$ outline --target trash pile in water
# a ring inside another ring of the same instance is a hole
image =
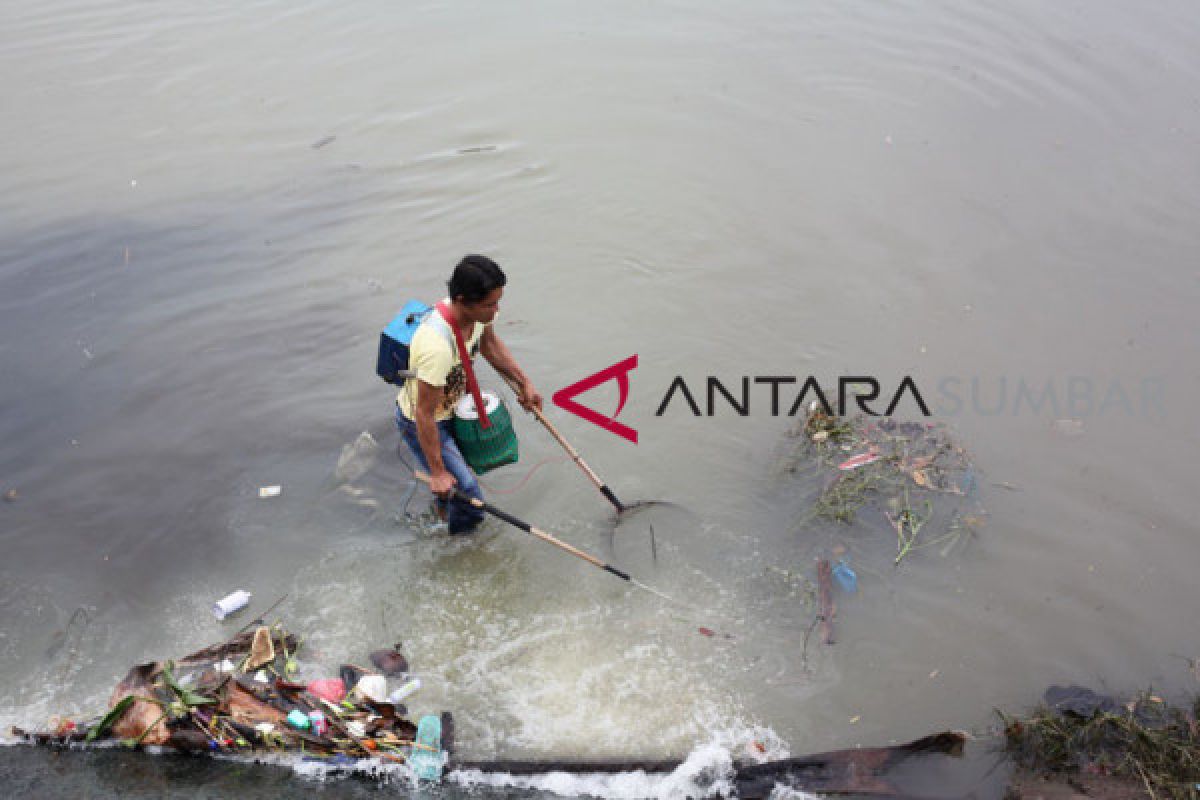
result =
[[[944,556],[978,530],[986,522],[986,514],[975,500],[979,477],[970,457],[942,423],[899,421],[893,418],[868,416],[842,417],[830,414],[814,403],[788,434],[799,442],[783,457],[779,470],[789,473],[809,473],[819,487],[803,520],[806,525],[818,519],[851,524],[865,509],[877,510],[896,534],[897,550],[894,563],[898,564],[916,550],[938,546]]]
[[[581,760],[450,762],[453,748],[453,719],[447,711],[411,722],[401,701],[421,686],[408,675],[408,664],[398,645],[369,654],[374,669],[342,664],[338,677],[296,683],[298,639],[278,624],[269,626],[256,621],[254,629],[240,631],[226,642],[207,647],[178,660],[137,665],[114,687],[106,714],[86,721],[54,720],[47,731],[12,730],[14,734],[36,744],[52,746],[108,742],[133,747],[159,747],[188,752],[234,754],[289,753],[329,765],[336,772],[379,774],[374,768],[385,763],[405,764],[419,781],[441,781],[447,772],[464,787],[488,780],[488,774],[519,787],[520,776],[547,775],[559,787],[567,772],[582,776],[617,775],[626,787],[632,773],[655,774],[668,783],[677,769],[686,772],[689,762],[680,759],[599,761]],[[727,764],[728,778],[742,800],[765,800],[776,795],[780,786],[838,794],[899,794],[893,778],[912,757],[961,756],[966,736],[949,730],[900,745],[852,748],[778,760]],[[388,677],[404,681],[389,694]],[[242,598],[229,596],[220,609]]]
[[[349,764],[366,759],[407,764],[418,778],[438,780],[448,756],[442,740],[452,738],[450,714],[424,716],[414,725],[401,701],[420,688],[420,680],[407,675],[408,665],[398,646],[369,654],[374,669],[342,664],[338,677],[296,683],[298,639],[278,624],[240,632],[228,641],[198,651],[178,660],[135,665],[113,690],[106,715],[89,721],[54,720],[50,731],[28,732],[14,728],[13,733],[39,744],[115,741],[131,747],[155,745],[190,752],[252,753],[266,751],[298,753],[335,764]],[[387,677],[400,677],[404,682],[389,694]]]

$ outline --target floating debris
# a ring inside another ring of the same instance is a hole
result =
[[[407,660],[401,652],[401,643],[396,643],[391,650],[378,650],[371,653],[369,658],[373,665],[385,675],[390,676],[395,676],[407,673],[409,668]]]
[[[845,558],[841,558],[832,566],[832,574],[839,587],[844,591],[851,594],[857,592],[857,574],[849,565]]]
[[[817,621],[821,630],[821,638],[824,644],[833,644],[835,640],[833,626],[833,619],[836,612],[832,597],[832,570],[830,562],[826,559],[820,559],[817,563],[818,611]]]
[[[346,694],[340,678],[298,684],[290,680],[299,640],[280,626],[259,625],[255,630],[240,632],[228,641],[198,651],[176,661],[151,662],[133,667],[115,687],[105,714],[90,721],[54,719],[49,730],[29,732],[14,727],[13,734],[39,744],[57,745],[115,740],[128,747],[156,745],[183,751],[220,752],[274,751],[303,753],[307,757],[334,759],[341,757],[367,758],[402,763],[421,751],[422,774],[438,778],[448,755],[440,746],[440,728],[449,715],[425,717],[417,725],[405,718],[393,703],[359,694],[356,702],[330,700]],[[386,679],[381,675],[363,674],[358,683],[371,679],[386,691]],[[418,728],[427,732],[419,741]]]
[[[838,465],[838,469],[844,471],[850,470],[873,463],[880,459],[880,453],[873,451],[867,452],[850,458]]]
[[[920,548],[940,546],[943,556],[981,527],[987,516],[975,500],[979,485],[979,474],[963,447],[958,443],[944,424],[925,421],[901,421],[893,418],[868,416],[842,417],[830,414],[815,404],[788,435],[797,442],[782,460],[782,472],[801,473],[813,479],[817,489],[803,525],[819,519],[840,523],[854,523],[862,511],[870,509],[879,515],[872,518],[887,524],[896,534],[896,565]]]
[[[897,554],[893,563],[898,564],[917,544],[917,540],[921,530],[932,516],[932,503],[926,499],[923,515],[913,510],[910,504],[908,490],[905,488],[903,506],[899,508],[895,514],[885,512],[885,515],[897,533]]]
[[[246,607],[253,595],[249,592],[243,589],[238,589],[217,601],[213,606],[212,611],[217,620],[224,620],[227,616],[236,612]]]
[[[1079,686],[1048,688],[1042,705],[1023,718],[998,712],[1004,723],[1007,751],[1024,773],[1015,783],[1018,787],[1039,786],[1045,778],[1059,779],[1071,785],[1100,783],[1105,791],[1132,789],[1137,793],[1120,796],[1195,798],[1200,777],[1200,698],[1193,699],[1191,707],[1173,707],[1147,690],[1123,703]],[[1117,796],[1102,791],[1087,791],[1089,795],[1102,797]],[[1043,793],[1018,790],[1014,796],[1023,797]]]

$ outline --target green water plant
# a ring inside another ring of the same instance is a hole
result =
[[[1026,717],[1011,716],[997,711],[1003,722],[1006,750],[1020,767],[1034,772],[1064,775],[1080,773],[1132,779],[1141,783],[1150,797],[1196,799],[1200,793],[1200,698],[1193,699],[1189,705],[1173,706],[1147,690],[1134,697],[1122,706],[1116,704],[1084,714],[1058,710],[1042,704]]]

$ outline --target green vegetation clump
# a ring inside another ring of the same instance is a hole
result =
[[[1018,766],[1034,772],[1061,775],[1083,774],[1132,779],[1141,783],[1151,797],[1197,799],[1200,792],[1200,696],[1188,707],[1171,706],[1150,692],[1144,692],[1123,705],[1110,702],[1098,706],[1085,713],[1042,705],[1027,717],[1019,718],[999,712],[1005,727],[1006,749]]]
[[[885,524],[896,534],[896,564],[918,549],[938,546],[945,555],[985,524],[986,514],[977,501],[977,472],[968,456],[944,424],[925,421],[907,421],[862,415],[847,418],[830,414],[814,406],[788,433],[792,443],[779,464],[778,471],[805,478],[815,491],[800,522],[801,528],[818,521],[850,525],[865,511],[869,525]]]

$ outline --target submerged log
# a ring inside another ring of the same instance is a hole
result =
[[[1044,776],[1022,773],[1011,778],[1005,797],[1014,800],[1078,800],[1083,797],[1095,800],[1143,800],[1154,797],[1147,790],[1144,782],[1135,779],[1101,775]]]
[[[901,745],[888,747],[847,749],[741,767],[737,772],[738,795],[744,799],[768,796],[778,782],[807,792],[863,794],[895,796],[899,790],[884,777],[885,773],[912,756],[922,754],[939,754],[957,757],[962,755],[966,737],[962,732],[941,732]]]
[[[962,755],[966,736],[959,732],[941,732],[906,744],[888,747],[845,749],[751,765],[737,765],[735,777],[739,797],[743,800],[768,797],[776,785],[781,783],[803,791],[839,794],[859,794],[895,797],[901,795],[899,789],[886,779],[886,772],[914,755],[937,754],[957,757]],[[556,772],[587,774],[609,774],[640,771],[650,774],[668,774],[684,763],[678,759],[655,760],[618,759],[605,761],[579,760],[532,760],[452,761],[447,770],[475,770],[525,776]]]

